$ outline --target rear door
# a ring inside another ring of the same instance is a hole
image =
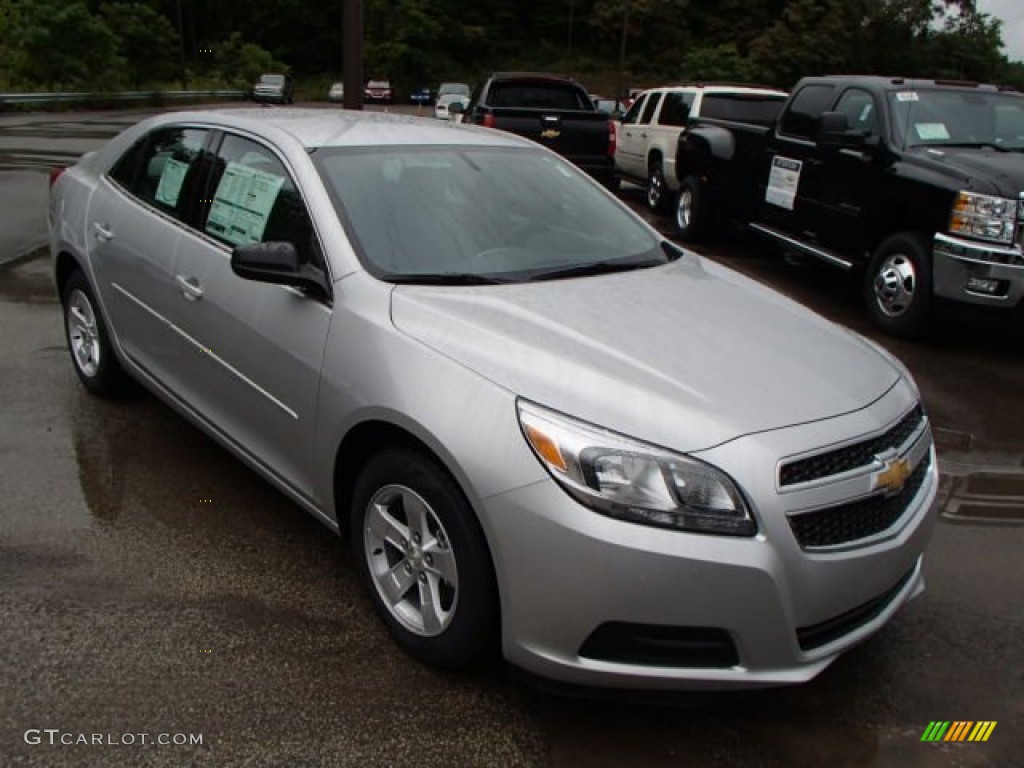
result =
[[[136,143],[98,184],[90,202],[87,220],[90,257],[98,290],[123,351],[135,364],[174,390],[179,383],[173,357],[177,344],[174,328],[168,313],[174,289],[173,269],[176,251],[201,173],[199,158],[212,133],[206,129],[186,126],[159,127]]]
[[[320,242],[301,194],[279,152],[254,138],[226,133],[213,155],[209,180],[191,229],[181,237],[174,266],[174,297],[168,314],[184,334],[179,367],[188,374],[188,400],[210,423],[296,490],[312,500],[311,460],[320,372],[332,312],[330,301],[302,293],[296,289],[243,279],[232,271],[230,263],[232,247],[257,242],[292,242],[303,261],[327,273]]]

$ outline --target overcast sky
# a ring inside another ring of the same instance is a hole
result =
[[[977,9],[1003,21],[1002,36],[1007,57],[1012,61],[1024,61],[1024,0],[977,0],[976,5]]]

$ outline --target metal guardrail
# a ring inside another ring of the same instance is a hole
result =
[[[248,91],[236,90],[175,90],[171,91],[84,92],[69,92],[51,93],[47,92],[27,93],[0,93],[0,111],[6,105],[58,104],[67,103],[100,102],[106,103],[121,102],[142,102],[159,100],[176,101],[207,99],[243,99],[248,97]]]

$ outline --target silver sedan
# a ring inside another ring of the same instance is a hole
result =
[[[739,275],[675,247],[565,160],[527,141],[499,132],[398,116],[281,109],[177,113],[144,120],[54,179],[49,212],[53,263],[74,368],[86,389],[102,397],[117,394],[128,376],[151,389],[335,532],[347,533],[373,601],[397,641],[417,659],[451,668],[477,665],[496,652],[533,673],[570,682],[628,687],[745,687],[803,682],[879,628],[923,588],[922,556],[935,519],[936,465],[928,418],[906,368],[882,350]]]

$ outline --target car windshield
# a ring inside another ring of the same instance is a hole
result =
[[[438,93],[440,96],[449,95],[456,95],[469,97],[471,92],[468,85],[460,83],[444,83],[439,88]]]
[[[922,89],[902,90],[889,93],[895,141],[905,147],[938,146],[983,147],[1007,151],[1024,151],[1024,96],[1016,93],[956,89],[956,90]]]
[[[367,87],[372,88],[389,88],[390,86],[388,81],[369,81]]]
[[[280,85],[284,83],[285,79],[283,75],[277,74],[266,74],[261,76],[260,81],[261,83],[271,85]]]
[[[675,254],[665,251],[655,234],[567,161],[532,148],[454,147],[401,147],[317,149],[313,157],[343,222],[357,244],[367,270],[387,281],[450,284],[481,282],[520,282],[650,266],[670,261]]]

